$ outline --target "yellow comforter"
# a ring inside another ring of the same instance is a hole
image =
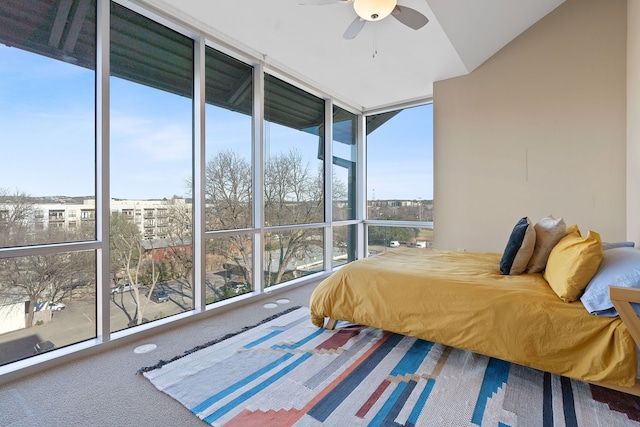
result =
[[[499,270],[500,254],[490,253],[397,249],[346,265],[321,283],[313,292],[310,303],[311,322],[321,328],[326,318],[349,321],[464,349],[546,371],[584,380],[628,386],[635,384],[637,366],[635,345],[626,327],[619,318],[598,317],[588,313],[581,302],[567,303],[560,300],[540,274],[502,276]]]

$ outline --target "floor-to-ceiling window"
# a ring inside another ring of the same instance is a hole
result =
[[[192,218],[188,204],[191,193],[193,154],[192,146],[193,100],[193,40],[122,6],[111,2],[110,61],[110,173],[111,207],[110,229],[111,273],[111,330],[116,331],[191,309],[193,305],[191,232]]]
[[[323,252],[324,240],[322,228],[308,226],[324,222],[324,145],[325,105],[323,100],[271,75],[265,75],[265,126],[264,185],[264,225],[266,229],[264,247],[264,287],[270,286],[325,269]]]
[[[431,247],[433,238],[433,103],[366,116],[367,178],[367,216],[368,254],[373,254],[399,247],[410,247],[422,249]]]
[[[54,2],[0,2],[0,144],[2,151],[0,158],[0,365],[96,337],[96,269],[95,183],[96,142],[95,133],[96,6],[94,1],[69,1],[59,5]]]
[[[206,241],[206,302],[211,303],[248,293],[253,290],[253,234],[250,229],[254,228],[253,219],[253,138],[252,134],[253,100],[253,67],[207,46],[205,57],[206,102],[205,189],[206,229],[209,237]]]
[[[283,73],[228,49],[218,50],[215,42],[126,1],[88,0],[0,1],[0,166],[0,366],[88,340],[93,345],[139,331],[143,323],[151,327],[171,321],[170,315],[213,309],[263,291],[298,283],[356,259],[365,217],[371,246],[378,241],[383,249],[396,240],[402,245],[418,245],[430,239],[430,150],[420,139],[406,136],[405,131],[430,133],[430,105],[367,117],[369,189],[357,185],[363,173],[363,119],[354,107],[343,108]],[[384,184],[395,186],[386,198],[411,201],[409,209],[396,209],[392,218],[374,196],[365,209],[362,191],[382,193]],[[395,152],[418,147],[418,152],[407,151],[403,167],[383,163],[394,159],[388,152],[391,143]],[[412,238],[388,233],[405,228],[418,230]],[[411,180],[394,181],[397,174],[412,170]],[[414,194],[396,192],[411,188],[413,181],[422,183]],[[418,169],[413,169],[415,160],[425,160]],[[88,344],[67,348],[74,352]]]
[[[357,210],[357,116],[340,107],[333,105],[333,118],[332,137],[333,135],[332,150],[332,221],[335,223],[333,227],[332,266],[336,267],[355,260],[357,244],[357,225],[345,221],[356,220]]]

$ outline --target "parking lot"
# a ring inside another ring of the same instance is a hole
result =
[[[52,318],[50,322],[14,331],[0,335],[0,365],[22,359],[36,354],[34,348],[37,343],[48,340],[54,343],[57,348],[94,338],[96,334],[96,301],[92,298],[64,300],[65,308],[61,310],[52,312]],[[183,283],[172,281],[162,285],[169,298],[166,302],[157,303],[151,300],[145,305],[143,317],[152,320],[181,312],[192,308],[192,301],[190,288]],[[111,316],[110,314],[111,331],[126,329],[136,314],[136,306],[132,291],[126,291],[121,293],[110,294]],[[141,289],[142,306],[146,303],[148,289]]]

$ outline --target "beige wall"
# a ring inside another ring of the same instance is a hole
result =
[[[627,44],[628,53],[627,60],[627,127],[628,131],[627,138],[627,239],[637,242],[636,246],[640,246],[640,0],[628,0],[628,12],[627,21],[628,25]]]
[[[626,81],[627,0],[568,0],[467,76],[438,82],[434,86],[434,110],[435,248],[502,252],[514,224],[525,215],[535,221],[548,214],[563,217],[568,225],[577,223],[585,236],[588,229],[600,232],[603,240],[612,241],[626,239],[626,116],[627,112]]]

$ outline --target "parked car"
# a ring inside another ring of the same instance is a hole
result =
[[[167,292],[163,289],[154,289],[150,295],[150,299],[156,303],[160,303],[165,302],[169,300],[169,296]]]
[[[50,302],[48,306],[51,311],[58,311],[63,310],[66,306],[65,304],[58,302]]]
[[[34,312],[39,312],[44,310],[59,311],[65,308],[65,304],[62,303],[43,301],[35,303],[34,308],[33,307]]]
[[[250,286],[247,284],[243,282],[231,281],[228,282],[224,285],[230,288],[237,294],[248,291],[250,290]]]
[[[111,289],[111,294],[118,293],[122,293],[127,291],[131,291],[133,289],[133,285],[130,283],[124,283],[112,288]]]
[[[40,342],[38,342],[34,347],[34,352],[38,354],[47,352],[55,349],[56,348],[55,344],[48,340]]]
[[[48,308],[48,302],[46,301],[35,302],[33,309],[34,312],[37,312],[45,310]]]
[[[389,247],[399,247],[400,245],[399,241],[395,240],[393,240],[389,242]]]

